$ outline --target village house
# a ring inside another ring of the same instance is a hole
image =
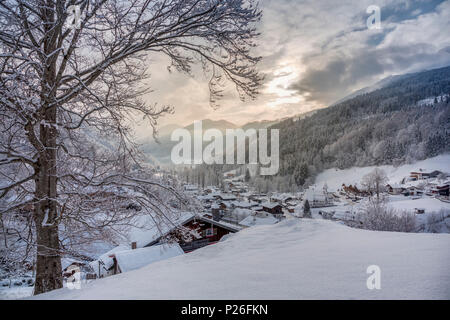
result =
[[[230,201],[221,201],[216,204],[219,206],[220,210],[224,211],[231,210],[233,207],[233,203]]]
[[[263,211],[267,212],[271,214],[275,217],[280,219],[281,217],[282,219],[283,215],[282,206],[279,204],[275,202],[265,202],[260,205],[262,207]]]
[[[415,171],[410,173],[410,180],[416,181],[417,180],[421,180],[433,178],[437,178],[438,176],[442,174],[442,172],[437,170],[435,170],[431,172],[425,172],[420,169],[419,171]]]
[[[332,199],[325,190],[325,189],[321,190],[317,190],[313,187],[310,187],[305,193],[304,197],[306,201],[307,199],[311,208],[316,208],[332,206],[333,204]]]
[[[233,201],[237,199],[236,195],[224,193],[221,193],[214,196],[214,197],[219,200],[224,201]]]
[[[359,189],[358,188],[356,185],[354,186],[351,185],[347,186],[344,184],[342,184],[342,190],[341,195],[345,195],[347,198],[356,199],[354,200],[358,199],[358,196],[367,196],[368,194],[367,192]]]
[[[203,189],[203,190],[205,194],[209,194],[213,193],[217,191],[217,188],[213,186],[208,186]]]
[[[288,208],[290,206],[294,207],[298,205],[299,203],[299,201],[295,200],[288,200],[290,201],[286,201],[285,204]]]
[[[268,200],[266,194],[253,194],[249,196],[248,195],[248,199],[255,202],[260,203],[264,202]]]
[[[402,194],[405,190],[406,189],[402,186],[397,184],[389,184],[385,186],[389,194],[396,195]]]
[[[288,201],[292,200],[295,198],[290,194],[275,194],[270,197],[270,201],[275,202],[276,202],[282,205]]]
[[[296,207],[297,206],[286,206],[286,210],[290,213],[295,213]]]
[[[258,206],[258,203],[256,202],[238,201],[233,201],[231,204],[233,208],[236,208],[249,209],[253,207]]]
[[[212,194],[208,194],[206,195],[196,196],[198,197],[195,197],[203,203],[210,203],[216,199]]]
[[[87,280],[96,279],[97,277],[94,271],[88,262],[75,260],[73,259],[63,258],[61,262],[62,266],[63,274],[63,278],[66,279],[72,276],[77,272],[79,272],[81,278]]]
[[[402,193],[405,196],[422,196],[423,194],[423,190],[415,186],[407,186]]]
[[[227,222],[214,220],[213,216],[207,215],[197,217],[193,220],[188,223],[182,226],[196,231],[200,235],[195,240],[189,241],[181,241],[180,245],[184,252],[189,252],[195,250],[204,246],[213,244],[217,242],[225,235],[231,233],[239,232],[242,228]]]
[[[442,196],[449,197],[449,184],[445,184],[447,185],[441,185],[436,187],[437,190],[439,195]]]
[[[186,217],[177,224],[172,225],[171,228],[167,228],[163,233],[159,233],[152,237],[150,241],[145,242],[144,247],[149,247],[163,243],[164,243],[169,239],[178,243],[184,252],[189,252],[208,245],[213,244],[220,240],[224,235],[240,231],[243,228],[220,220],[220,216],[204,214],[196,215],[192,214]],[[179,229],[189,230],[192,237],[191,239],[186,239],[185,234],[181,233]]]

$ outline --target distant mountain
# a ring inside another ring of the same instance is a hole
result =
[[[162,136],[171,135],[172,132],[177,129],[182,127],[182,126],[175,124],[170,124],[163,126],[157,130],[158,134],[158,136]]]
[[[263,120],[261,121],[256,121],[250,122],[241,127],[243,130],[252,129],[264,129],[269,127],[279,122],[279,120],[272,120],[274,121],[267,120]]]
[[[450,151],[450,67],[446,67],[427,71],[388,78],[379,83],[380,88],[367,93],[362,93],[325,109],[318,110],[310,116],[303,119],[289,119],[276,124],[270,128],[280,129],[280,175],[294,176],[298,185],[302,185],[319,172],[325,169],[334,167],[343,169],[355,166],[365,166],[391,164],[396,165],[432,157]]]
[[[182,127],[174,124],[170,124],[160,128],[158,131],[158,144],[150,135],[143,143],[142,149],[147,156],[148,156],[152,163],[156,161],[160,164],[164,164],[171,165],[170,155],[172,148],[178,143],[171,141],[171,135],[174,130]],[[271,120],[254,121],[247,123],[243,126],[239,126],[226,120],[218,120],[204,119],[202,122],[202,130],[204,131],[210,129],[217,129],[225,134],[226,129],[235,129],[240,128],[244,130],[253,129],[264,129],[279,122],[279,120],[269,121]],[[184,127],[183,127],[193,134],[194,132],[194,123]]]
[[[216,120],[218,121],[208,119],[204,119],[203,121],[202,119],[202,127],[203,131],[210,129],[217,129],[223,132],[227,129],[233,129],[238,128],[238,126],[232,123],[225,120]],[[194,130],[194,125],[193,123],[183,128],[185,128],[191,132],[195,131]]]

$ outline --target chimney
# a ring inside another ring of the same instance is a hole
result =
[[[131,248],[132,250],[137,249],[137,242],[132,242],[131,244]]]

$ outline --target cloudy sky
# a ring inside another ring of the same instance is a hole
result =
[[[268,120],[291,116],[327,106],[356,90],[374,83],[387,76],[450,65],[450,1],[419,0],[415,1],[401,0],[366,1],[362,0],[305,0],[261,0],[263,18],[259,27],[262,34],[256,53],[264,58],[259,67],[266,78],[259,97],[253,101],[243,103],[235,96],[229,96],[221,102],[221,107],[217,110],[210,108],[206,78],[199,72],[192,78],[182,74],[168,73],[164,59],[155,56],[150,62],[151,84],[154,91],[147,97],[148,101],[173,105],[176,114],[167,116],[161,121],[161,125],[172,123],[183,125],[202,119],[224,119],[239,124],[257,120]],[[366,22],[370,15],[366,10],[371,4],[381,8],[381,29],[369,29]],[[142,134],[149,129],[140,128]]]

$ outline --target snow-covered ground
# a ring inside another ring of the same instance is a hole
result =
[[[91,282],[78,290],[63,289],[38,296],[33,299],[450,299],[450,234],[424,234],[377,232],[350,228],[331,221],[292,218],[274,225],[257,226],[246,229],[216,244],[202,248],[191,253],[155,263],[141,269]],[[381,289],[369,290],[365,284],[369,275],[365,272],[370,265],[378,265],[381,269]]]
[[[14,286],[10,288],[8,287],[0,287],[0,300],[9,300],[18,299],[31,296],[33,292],[34,287],[24,286],[14,287]]]
[[[335,191],[342,187],[343,182],[347,185],[356,185],[360,186],[361,184],[362,177],[372,171],[376,167],[354,167],[349,169],[341,170],[333,168],[324,171],[317,176],[315,182],[317,189],[322,188],[325,183],[327,184],[329,191]],[[408,164],[396,167],[390,165],[384,166],[378,166],[385,171],[389,179],[389,183],[399,183],[404,178],[409,176],[410,172],[422,169],[425,171],[432,171],[437,170],[445,172],[450,172],[450,153],[432,158],[417,162],[413,164]]]
[[[406,210],[404,211],[414,212],[416,208],[424,208],[428,212],[437,212],[441,210],[441,209],[445,209],[450,210],[450,203],[441,201],[435,198],[427,197],[420,198],[418,199],[414,199],[409,197],[399,196],[395,197],[391,196],[390,198],[389,205],[400,211]]]

